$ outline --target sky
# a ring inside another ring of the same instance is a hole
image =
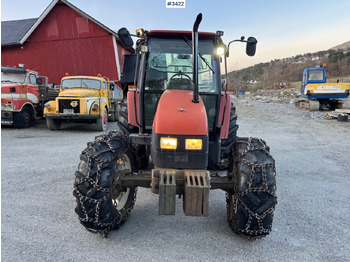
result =
[[[228,62],[229,71],[247,67],[255,64],[312,52],[326,50],[350,40],[350,0],[222,0],[185,0],[185,8],[166,8],[166,1],[174,1],[176,0],[67,0],[71,3],[112,30],[117,30],[122,27],[126,27],[132,33],[139,28],[147,30],[157,29],[178,30],[192,30],[193,24],[198,13],[203,13],[203,19],[199,27],[199,31],[215,32],[219,30],[224,31],[223,41],[227,44],[230,40],[238,39],[242,36],[248,37],[253,36],[258,39],[257,51],[254,57],[245,56],[245,45],[241,43],[233,43],[230,47],[230,56]],[[51,0],[1,0],[1,20],[6,21],[39,17],[45,9],[51,2]]]

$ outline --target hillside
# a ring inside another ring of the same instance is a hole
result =
[[[316,67],[325,63],[327,64],[327,78],[342,78],[350,75],[350,41],[349,41],[325,51],[321,51],[313,53],[309,53],[292,57],[281,59],[277,59],[266,63],[262,63],[246,68],[231,72],[228,75],[228,80],[229,86],[239,92],[253,89],[257,90],[276,83],[288,83],[300,81],[302,76],[302,73],[305,68]],[[251,85],[252,82],[256,84]]]
[[[330,49],[332,50],[336,50],[336,51],[340,49],[345,50],[346,50],[350,48],[350,41],[346,41],[348,42],[345,42],[342,44],[336,46]]]

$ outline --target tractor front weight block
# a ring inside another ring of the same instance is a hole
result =
[[[186,216],[201,216],[208,217],[209,201],[210,179],[210,172],[206,170],[185,170],[163,169],[153,169],[152,172],[151,188],[153,193],[159,194],[159,215],[175,215],[176,198],[176,194],[183,195],[183,208]]]
[[[169,173],[162,173],[160,174],[159,187],[159,215],[175,215],[176,191],[176,185],[175,172],[171,172]]]

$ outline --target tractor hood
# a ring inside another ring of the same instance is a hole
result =
[[[100,95],[99,90],[83,89],[67,89],[60,92],[59,97],[99,97]]]
[[[203,103],[199,96],[199,103],[193,103],[193,92],[185,90],[166,90],[161,97],[159,102],[153,124],[155,133],[159,134],[180,135],[208,135],[208,127],[206,111]]]

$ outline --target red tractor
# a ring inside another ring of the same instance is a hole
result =
[[[227,220],[232,230],[240,235],[253,239],[266,236],[271,231],[276,199],[275,163],[265,142],[261,139],[237,137],[237,116],[225,83],[221,79],[220,64],[223,55],[226,64],[227,50],[221,39],[222,32],[213,33],[197,32],[202,17],[199,13],[193,27],[193,31],[137,31],[136,54],[125,57],[124,80],[133,82],[128,85],[127,98],[121,105],[119,116],[119,124],[121,131],[111,131],[98,137],[86,147],[80,157],[81,161],[75,174],[74,195],[77,201],[76,212],[82,225],[89,231],[107,236],[110,230],[117,229],[126,222],[134,206],[138,187],[146,187],[159,196],[159,205],[158,214],[163,215],[175,215],[176,195],[182,198],[184,214],[188,216],[208,216],[209,194],[210,189],[223,189],[226,193]],[[132,46],[133,42],[128,31],[123,27],[119,32],[119,37],[127,49]],[[245,41],[243,37],[238,41],[247,43],[246,53],[254,56],[257,42],[252,36]]]

